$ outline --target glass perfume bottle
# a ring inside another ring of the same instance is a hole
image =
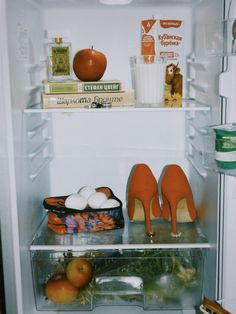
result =
[[[48,75],[48,79],[51,81],[60,81],[72,79],[72,74],[71,53],[71,43],[65,43],[63,42],[62,37],[55,37],[53,43],[49,43],[47,46]]]

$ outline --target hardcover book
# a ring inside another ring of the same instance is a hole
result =
[[[43,108],[47,109],[52,108],[89,108],[93,103],[102,104],[109,104],[113,107],[128,106],[134,106],[134,91],[118,93],[92,93],[78,94],[80,93],[72,94],[48,94],[42,93],[42,102]]]
[[[67,93],[65,94],[72,93],[98,93],[102,92],[106,93],[111,92],[124,92],[124,84],[122,81],[116,80],[102,80],[95,82],[84,82],[77,80],[70,80],[66,81],[60,82],[47,81],[43,81],[44,91],[45,94],[56,94]]]

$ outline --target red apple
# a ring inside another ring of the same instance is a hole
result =
[[[65,274],[55,274],[48,280],[45,287],[45,291],[47,298],[55,303],[60,304],[70,304],[77,297],[78,289],[74,286],[72,284],[66,277]]]
[[[93,271],[91,263],[87,259],[81,258],[76,258],[74,259],[68,263],[66,270],[66,274],[68,279],[74,286],[79,288],[83,287],[88,284],[91,280],[93,275]]]
[[[90,49],[84,49],[77,52],[74,57],[73,62],[73,69],[75,74],[79,80],[84,81],[97,81],[101,79],[106,69],[107,64],[107,60],[105,55],[102,53],[92,48]]]

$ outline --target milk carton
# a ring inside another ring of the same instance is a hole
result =
[[[183,52],[184,42],[183,37],[184,33],[183,26],[183,21],[179,20],[165,19],[153,19],[151,20],[147,20],[142,21],[141,54],[145,56],[146,60],[148,58],[148,54],[150,54],[150,59],[152,55],[154,55],[161,60],[164,60],[165,64],[165,80],[163,88],[164,90],[164,105],[168,107],[182,107],[183,81],[183,69],[184,63]],[[144,25],[147,25],[148,21],[150,22],[151,28],[146,27],[146,30],[150,31],[151,38],[147,32],[145,34],[145,29]],[[148,38],[151,40],[153,36],[155,39],[148,42]],[[155,48],[153,48],[152,42],[156,43],[155,44]],[[147,40],[148,44],[149,45],[145,45]],[[148,46],[150,49],[148,50]]]

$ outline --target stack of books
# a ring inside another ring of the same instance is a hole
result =
[[[134,106],[134,92],[132,91],[127,92],[124,87],[124,83],[119,80],[102,80],[95,82],[84,82],[77,80],[70,80],[68,81],[59,82],[47,81],[43,81],[43,85],[42,102],[43,108],[47,109],[58,108],[89,108],[97,104],[99,108],[100,107],[125,107]]]

